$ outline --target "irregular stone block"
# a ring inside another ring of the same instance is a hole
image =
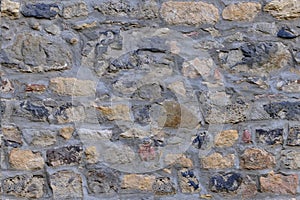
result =
[[[2,125],[2,131],[3,137],[5,144],[5,145],[14,147],[18,147],[22,145],[23,144],[22,139],[21,133],[19,129],[16,126],[12,125]]]
[[[38,3],[36,4],[26,4],[22,7],[21,12],[25,17],[46,18],[44,19],[54,19],[57,15],[59,11],[58,5],[56,4],[52,4]]]
[[[295,195],[297,192],[298,181],[298,176],[297,174],[285,175],[280,174],[276,174],[273,172],[272,172],[265,177],[261,176],[259,180],[260,180],[260,183],[262,192],[266,192],[276,194],[291,194]]]
[[[201,159],[202,167],[205,169],[217,169],[230,168],[234,166],[234,154],[229,154],[225,156],[223,156],[219,153],[214,153],[210,155]]]
[[[83,151],[82,147],[78,146],[69,146],[65,147],[47,150],[46,154],[47,160],[47,164],[50,166],[55,166],[53,167],[64,165],[74,165],[78,164],[82,161],[82,157]]]
[[[300,127],[291,127],[290,126],[288,135],[287,140],[287,145],[290,146],[300,146]]]
[[[165,156],[165,160],[164,160],[166,165],[174,165],[175,167],[179,166],[177,167],[184,168],[193,168],[193,161],[189,158],[187,157],[183,154],[168,154]]]
[[[300,17],[300,5],[298,0],[274,0],[266,4],[265,8],[264,6],[264,11],[268,12],[274,17],[280,20],[289,20],[293,19],[298,18]]]
[[[20,16],[20,10],[19,12],[20,7],[20,3],[8,0],[2,0],[1,3],[1,16],[4,17],[8,17],[10,19],[18,19]]]
[[[219,12],[217,8],[212,4],[210,4],[203,2],[181,2],[167,1],[169,2],[164,2],[161,7],[160,13],[163,19],[169,24],[175,24],[173,25],[180,24],[190,25],[211,24],[215,24],[219,19]]]
[[[242,168],[252,170],[269,169],[274,167],[275,165],[275,157],[271,154],[263,150],[254,148],[249,148],[244,151],[240,158],[240,164]]]
[[[260,12],[261,8],[261,4],[252,2],[242,2],[244,3],[239,3],[231,4],[224,8],[223,12],[222,13],[222,17],[225,19],[233,21],[235,20],[240,21],[252,21],[257,15]]]
[[[86,3],[82,2],[77,2],[73,4],[65,4],[64,6],[63,13],[63,17],[66,19],[70,19],[74,17],[87,16],[88,14],[88,9]]]
[[[61,135],[64,139],[69,140],[72,136],[74,132],[75,129],[73,128],[75,127],[70,126],[64,127],[59,130],[60,137]]]
[[[152,186],[155,180],[155,176],[134,174],[128,174],[123,176],[122,185],[121,187],[124,189],[140,190],[145,191],[150,191],[152,190]]]
[[[300,102],[290,102],[284,101],[286,102],[276,102],[264,105],[263,107],[265,111],[269,114],[271,118],[276,119],[296,120],[300,120]]]
[[[64,171],[59,171],[51,175],[50,176],[50,186],[53,192],[53,198],[56,199],[74,199],[78,198],[82,199],[83,195],[82,186],[82,179],[80,175],[74,172],[70,171],[62,170]]]
[[[200,191],[201,189],[199,186],[199,182],[193,171],[189,169],[185,169],[185,168],[179,171],[178,170],[179,185],[182,193],[195,193]]]
[[[108,168],[103,168],[105,167],[97,169],[88,171],[86,174],[88,187],[90,192],[91,193],[95,194],[106,193],[115,193],[119,192],[120,186],[120,174],[118,171]]]
[[[237,141],[238,137],[238,131],[236,130],[227,130],[223,131],[217,134],[216,138],[215,139],[215,145],[218,147],[228,147],[233,146],[236,141]]]
[[[3,180],[3,190],[4,194],[16,196],[14,197],[21,197],[30,199],[34,198],[35,199],[42,198],[44,195],[46,182],[43,177],[31,175],[27,174],[28,175],[18,175],[14,177],[10,177]]]
[[[170,179],[169,177],[159,177],[161,178],[156,178],[156,179],[152,186],[153,190],[155,193],[155,195],[171,195],[176,193],[176,191],[174,185]]]
[[[85,117],[86,119],[86,114],[83,106],[74,106],[70,103],[66,103],[66,104],[60,106],[55,110],[54,115],[56,122],[60,123],[60,124],[73,122],[77,122],[84,121]]]
[[[85,154],[85,158],[88,164],[89,163],[97,163],[99,160],[99,154],[97,150],[96,146],[88,146],[90,147],[86,147],[84,154]]]
[[[46,88],[46,86],[42,84],[28,84],[27,86],[26,84],[26,88],[25,91],[28,92],[45,92]]]
[[[49,115],[49,110],[44,106],[35,105],[28,101],[25,101],[21,103],[20,106],[21,109],[27,111],[34,119],[43,120],[47,119],[47,118],[50,114]]]
[[[281,152],[282,156],[281,157],[281,166],[286,169],[290,169],[299,170],[300,168],[300,152],[290,150],[286,150]]]
[[[228,172],[230,173],[222,174],[217,174],[213,176],[210,178],[209,187],[211,191],[216,192],[233,192],[237,190],[240,186],[242,182],[243,179],[241,175],[237,173],[233,172]]]
[[[42,156],[39,152],[35,153],[30,150],[13,149],[10,151],[9,158],[9,162],[12,168],[22,170],[35,170],[42,169],[44,166],[44,160]]]
[[[286,39],[293,39],[297,37],[298,36],[294,34],[290,29],[286,28],[282,27],[284,28],[282,28],[278,31],[277,36],[278,37]]]
[[[283,143],[283,129],[266,130],[260,129],[256,129],[256,131],[257,137],[259,142],[262,143],[270,145],[281,144]]]
[[[34,146],[38,146],[43,147],[49,146],[55,144],[57,140],[56,135],[57,137],[57,132],[55,131],[50,130],[46,129],[23,129],[22,132],[24,138],[27,144]]]

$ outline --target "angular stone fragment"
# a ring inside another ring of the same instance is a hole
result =
[[[189,158],[187,157],[183,154],[167,154],[164,161],[165,161],[166,165],[172,165],[170,164],[177,166],[181,168],[192,168],[193,166],[193,161]]]
[[[97,150],[96,146],[90,146],[88,147],[87,147],[84,153],[85,153],[85,156],[87,163],[97,163],[99,160],[99,154]]]
[[[60,95],[86,96],[90,96],[95,95],[96,89],[96,82],[89,80],[82,80],[74,78],[60,77],[55,77],[57,78],[52,78],[50,81],[50,88],[54,91]]]
[[[56,139],[57,132],[55,131],[44,129],[23,129],[22,132],[24,138],[27,144],[31,145],[36,146],[44,147],[52,145],[56,143],[57,137]]]
[[[20,3],[8,0],[2,0],[1,3],[1,17],[7,17],[11,19],[18,19],[20,16],[19,10],[20,6]]]
[[[252,21],[256,16],[259,12],[261,8],[261,4],[252,2],[241,2],[243,3],[239,3],[231,4],[224,8],[224,9],[222,13],[222,17],[225,19],[233,21]]]
[[[260,129],[256,129],[256,132],[258,139],[259,142],[264,143],[269,145],[282,144],[283,142],[283,129],[265,130]]]
[[[30,150],[13,149],[10,151],[9,158],[9,162],[12,168],[22,170],[35,170],[42,169],[44,166],[44,160],[41,154],[39,153],[35,153]]]
[[[58,123],[66,123],[83,121],[86,117],[86,114],[83,106],[72,106],[71,104],[67,103],[58,108],[55,113],[54,115]]]
[[[161,7],[160,13],[162,17],[168,24],[172,24],[176,25],[179,24],[192,25],[211,24],[215,24],[219,19],[219,14],[218,10],[213,4],[209,4],[204,2],[183,2],[167,1],[169,2],[164,2]]]
[[[274,172],[269,173],[266,177],[261,176],[259,180],[260,180],[260,183],[262,192],[265,192],[279,194],[294,194],[294,196],[297,192],[297,188],[299,179],[297,174],[286,175],[278,174],[274,174]]]
[[[193,171],[189,169],[185,169],[185,168],[179,171],[178,172],[179,184],[182,193],[195,193],[200,191],[201,189],[199,186],[199,182]]]
[[[222,155],[218,153],[214,153],[206,157],[202,158],[201,164],[202,162],[202,167],[205,169],[218,169],[229,168],[233,167],[234,163],[234,154],[229,154],[226,156],[222,156]]]
[[[37,105],[33,104],[32,103],[28,101],[25,101],[20,104],[20,108],[31,115],[33,119],[42,120],[40,121],[45,121],[50,114],[49,115],[49,110],[44,106]]]
[[[4,141],[7,146],[17,147],[23,144],[22,139],[21,133],[19,129],[15,126],[11,125],[2,125],[2,132]]]
[[[169,177],[159,177],[161,178],[156,178],[156,179],[152,187],[152,188],[156,195],[171,195],[176,193],[176,191],[174,185],[170,179]]]
[[[62,170],[51,175],[50,176],[50,187],[52,188],[53,194],[53,199],[78,199],[83,197],[82,184],[82,179],[80,175],[71,171]]]
[[[89,170],[86,174],[88,187],[90,192],[94,194],[107,193],[115,193],[119,191],[120,189],[120,173],[116,170],[104,167],[101,168],[93,170]]]
[[[100,113],[104,116],[109,120],[111,121],[118,120],[129,121],[131,120],[130,113],[130,109],[128,105],[122,104],[117,104],[119,105],[114,105],[110,107],[102,106],[97,106],[96,109],[100,111]]]
[[[145,191],[150,191],[152,190],[152,186],[155,180],[155,176],[149,175],[130,174],[129,174],[123,176],[122,186],[120,186],[124,189],[140,190]]]
[[[238,131],[236,130],[226,130],[224,131],[223,131],[219,133],[218,134],[215,139],[215,145],[218,147],[229,147],[233,145],[237,141],[238,137]]]
[[[22,7],[21,12],[25,17],[46,18],[44,19],[54,19],[57,15],[59,11],[58,5],[53,3],[52,4],[38,3],[36,4],[26,4]]]
[[[264,105],[263,106],[264,110],[269,114],[271,118],[276,119],[296,120],[300,120],[300,102],[289,102],[286,101],[282,102],[276,102]]]
[[[283,168],[290,169],[299,170],[300,168],[300,152],[296,151],[288,150],[286,150],[281,152],[282,153],[281,160],[281,165]]]
[[[211,191],[216,192],[233,192],[237,190],[240,186],[242,182],[242,175],[234,172],[230,172],[223,175],[224,174],[217,174],[213,176],[210,178],[209,187]]]
[[[65,127],[64,127],[59,130],[60,137],[61,135],[64,139],[69,140],[72,136],[74,132],[75,129],[73,127],[69,126]]]
[[[280,20],[289,20],[293,19],[298,18],[300,17],[300,4],[298,0],[274,0],[270,2],[264,7],[264,11],[268,12],[274,17]]]
[[[242,168],[252,170],[269,169],[274,167],[275,165],[275,157],[271,154],[263,150],[254,148],[249,148],[244,151],[240,158],[240,164]]]
[[[65,4],[63,11],[63,16],[65,19],[69,19],[74,17],[87,16],[88,14],[88,10],[87,5],[83,2],[75,2],[77,3],[69,4]]]
[[[287,145],[292,146],[300,146],[300,127],[291,127],[290,126],[289,131],[287,139]]]
[[[64,147],[53,149],[47,150],[46,154],[47,158],[47,164],[50,166],[55,166],[53,167],[64,165],[75,165],[80,163],[82,159],[83,150],[82,147],[78,146],[66,146],[68,147]]]
[[[28,199],[38,199],[43,197],[44,195],[46,182],[43,177],[30,175],[26,174],[28,175],[18,175],[14,177],[10,177],[3,180],[3,193],[8,195],[12,195],[16,197],[20,197]]]

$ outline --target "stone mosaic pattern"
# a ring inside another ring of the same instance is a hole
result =
[[[300,199],[299,180],[300,168],[300,0],[264,0],[246,1],[213,0],[181,1],[158,0],[44,1],[1,0],[0,43],[0,199],[163,199]]]

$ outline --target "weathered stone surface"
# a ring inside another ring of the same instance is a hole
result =
[[[9,158],[9,162],[12,168],[16,169],[25,170],[35,170],[42,169],[44,166],[44,160],[41,154],[37,152],[38,153],[35,153],[30,150],[13,149],[10,151]]]
[[[20,16],[20,10],[19,12],[20,7],[20,3],[8,0],[2,0],[1,3],[1,17],[7,17],[11,19],[18,19]]]
[[[242,198],[249,199],[254,199],[256,195],[258,192],[258,190],[256,182],[257,182],[256,178],[257,177],[253,178],[247,175],[245,175],[244,177],[243,175],[243,180],[241,186],[239,188],[238,193],[241,193],[242,197]]]
[[[239,174],[234,172],[228,172],[230,173],[222,174],[217,174],[213,176],[210,178],[209,187],[211,191],[216,192],[233,192],[237,190],[240,186],[242,182],[243,177]]]
[[[275,165],[275,157],[271,154],[263,150],[254,148],[249,148],[244,151],[240,158],[240,164],[242,168],[252,170],[258,170],[262,169],[273,168]]]
[[[291,127],[290,126],[289,131],[287,139],[287,145],[292,146],[300,146],[300,127]]]
[[[88,163],[97,163],[99,160],[99,154],[97,150],[96,146],[88,146],[90,147],[86,147],[84,154],[85,152],[85,158]]]
[[[299,170],[300,168],[300,152],[296,151],[288,150],[286,150],[281,152],[282,153],[281,160],[281,165],[283,168],[290,169]]]
[[[72,136],[74,132],[75,129],[73,128],[75,127],[70,126],[64,127],[59,130],[60,137],[61,135],[64,139],[69,140]]]
[[[251,143],[252,141],[252,136],[250,135],[252,135],[250,131],[246,129],[243,131],[242,140],[244,143]]]
[[[83,194],[82,187],[82,179],[80,175],[70,171],[63,170],[50,175],[50,186],[53,192],[53,198],[56,199],[71,199],[82,198]]]
[[[155,180],[155,176],[149,175],[130,174],[129,174],[123,176],[122,185],[121,187],[124,189],[139,190],[146,191],[150,191],[152,190],[152,186]]]
[[[296,81],[285,81],[285,83],[279,82],[278,84],[277,82],[277,87],[278,89],[288,93],[296,93],[300,92],[300,81],[298,80],[294,80]]]
[[[271,172],[271,173],[266,176],[268,177],[260,177],[260,183],[262,192],[265,192],[279,194],[294,194],[294,196],[297,192],[298,175],[294,174],[288,175],[276,174],[273,172]]]
[[[108,168],[103,168],[105,167],[97,169],[88,171],[86,174],[88,186],[90,193],[96,194],[105,193],[114,193],[119,191],[120,189],[120,174],[118,171]]]
[[[157,154],[155,150],[154,146],[151,140],[149,139],[144,139],[141,145],[140,143],[139,146],[138,152],[141,160],[143,161],[147,161],[154,160],[157,155]]]
[[[32,118],[34,120],[41,121],[45,121],[50,114],[49,115],[49,110],[44,106],[36,105],[28,101],[23,101],[25,102],[20,103],[20,107],[22,111],[29,114]]]
[[[42,72],[57,71],[69,69],[72,63],[71,58],[71,54],[67,46],[63,46],[64,42],[59,38],[55,38],[54,42],[42,35],[25,32],[26,33],[21,33],[15,36],[15,40],[13,44],[4,49],[5,54],[0,61],[2,65],[10,68],[14,68],[22,72]]]
[[[45,31],[53,35],[56,35],[60,33],[60,29],[57,25],[53,24],[45,28]]]
[[[178,170],[179,185],[182,193],[195,193],[200,191],[201,189],[199,186],[199,182],[193,171],[189,169],[183,169],[179,171]]]
[[[278,37],[286,39],[293,39],[297,37],[297,35],[296,35],[288,28],[283,27],[278,31],[277,36]]]
[[[133,162],[135,158],[135,152],[127,145],[123,145],[119,144],[118,146],[113,146],[109,148],[105,151],[104,158],[107,162],[114,165],[127,164]]]
[[[94,81],[88,80],[82,80],[74,78],[58,77],[50,80],[50,87],[52,90],[60,95],[64,95],[83,96],[91,96],[95,95],[96,88],[96,84]]]
[[[53,149],[47,150],[46,154],[47,158],[47,163],[49,166],[53,166],[55,167],[63,165],[74,165],[78,164],[82,161],[82,157],[83,151],[82,147],[78,146],[66,146],[68,147],[64,147]]]
[[[266,130],[260,129],[256,129],[256,131],[257,137],[259,142],[262,143],[270,145],[282,144],[283,142],[283,129]]]
[[[22,132],[24,138],[27,144],[34,146],[37,146],[44,147],[52,145],[56,143],[57,139],[56,137],[57,133],[56,131],[49,130],[31,129],[23,129]]]
[[[96,106],[96,109],[100,111],[101,114],[109,120],[111,121],[118,120],[129,121],[131,120],[130,113],[130,108],[128,105],[124,104],[117,104],[119,105],[114,105],[110,107],[102,106]]]
[[[164,160],[167,165],[172,165],[170,164],[177,166],[181,168],[189,168],[189,169],[193,168],[193,161],[189,158],[187,157],[183,154],[167,154],[165,158],[165,160]]]
[[[25,91],[28,92],[41,92],[39,93],[45,92],[46,88],[46,86],[42,84],[30,84],[26,85]]]
[[[300,119],[300,102],[289,102],[283,101],[285,102],[276,102],[264,105],[263,107],[265,111],[269,114],[271,118],[276,119],[298,120]]]
[[[44,196],[45,186],[46,182],[43,177],[37,176],[35,176],[27,174],[28,175],[18,175],[13,177],[7,178],[3,180],[3,193],[5,194],[12,195],[16,197],[21,197],[30,199],[34,199],[41,198]]]
[[[216,23],[219,19],[219,14],[218,10],[213,4],[209,4],[204,2],[179,2],[169,1],[163,3],[161,8],[160,13],[162,17],[167,23],[172,24],[198,25],[201,24],[212,24]]]
[[[88,10],[87,5],[83,2],[78,2],[68,5],[67,3],[64,7],[63,12],[63,16],[65,19],[69,19],[74,17],[87,16],[88,14]]]
[[[63,124],[61,123],[79,122],[84,121],[85,117],[86,119],[86,114],[83,106],[72,106],[72,104],[68,103],[66,103],[58,108],[55,112],[54,115],[58,123]]]
[[[9,80],[9,79],[2,77],[0,77],[0,91],[3,93],[10,93],[14,92],[14,85],[13,85],[12,81]]]
[[[97,26],[97,22],[95,21],[91,21],[93,22],[80,22],[74,23],[76,24],[72,27],[76,30],[82,30],[96,27]]]
[[[201,76],[205,79],[209,76],[214,65],[214,60],[213,62],[212,58],[206,58],[198,59],[200,58],[196,58],[194,59],[183,63],[182,70],[183,75],[187,77],[194,78]]]
[[[22,7],[21,12],[24,16],[29,17],[41,18],[50,19],[54,19],[57,15],[59,11],[58,5],[56,4],[52,4],[38,3],[36,4],[26,4],[23,6]]]
[[[281,20],[286,20],[298,18],[300,17],[300,5],[298,0],[274,0],[270,2],[264,7],[264,11],[268,12],[274,17]]]
[[[169,177],[159,177],[161,178],[156,178],[155,182],[153,184],[152,188],[156,195],[171,195],[176,193],[176,191],[174,185],[170,179]]]
[[[236,141],[237,141],[238,137],[238,131],[236,130],[227,130],[223,131],[217,134],[216,138],[215,139],[215,145],[218,147],[228,147],[233,146]]]
[[[21,146],[23,144],[22,139],[21,133],[19,129],[16,126],[12,125],[2,125],[2,131],[3,137],[5,144],[5,145],[15,147]]]
[[[260,11],[261,10],[261,6],[259,3],[249,2],[245,2],[241,3],[231,4],[224,8],[224,9],[222,13],[222,17],[225,19],[233,21],[235,20],[240,21],[252,21],[257,15]]]
[[[210,155],[201,159],[202,167],[205,169],[218,169],[229,168],[233,167],[234,163],[234,154],[229,154],[225,156],[223,156],[219,153],[214,153]]]

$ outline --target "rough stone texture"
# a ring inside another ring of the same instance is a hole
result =
[[[258,142],[263,143],[270,145],[282,144],[283,142],[283,129],[266,130],[260,129],[256,129],[256,133],[258,138]]]
[[[87,5],[83,2],[77,2],[79,3],[75,3],[70,5],[65,5],[64,9],[63,10],[63,17],[66,19],[70,19],[74,17],[87,16],[88,14],[88,10]]]
[[[300,168],[300,152],[289,150],[284,150],[286,151],[282,151],[281,164],[282,167],[288,169],[292,169],[299,170]]]
[[[38,3],[36,4],[26,4],[23,6],[22,7],[21,12],[24,16],[28,17],[43,18],[48,19],[52,19],[56,17],[58,15],[59,9],[57,4],[52,4]]]
[[[6,125],[8,126],[2,125],[2,131],[3,137],[5,144],[5,145],[15,147],[21,146],[23,143],[21,133],[19,129],[16,126],[12,125]]]
[[[300,118],[300,107],[299,109],[300,102],[275,102],[273,103],[267,104],[263,106],[264,110],[269,114],[271,118],[278,119],[297,120],[299,120]]]
[[[171,195],[176,193],[176,191],[174,185],[170,179],[169,177],[159,177],[161,178],[156,178],[155,182],[154,182],[152,187],[156,195]]]
[[[128,175],[124,175],[123,178],[121,187],[124,189],[139,190],[146,191],[150,191],[152,190],[152,186],[155,180],[155,176],[144,175],[134,174],[126,174]]]
[[[193,171],[189,169],[185,169],[185,168],[179,171],[178,170],[179,184],[180,188],[182,193],[195,193],[200,191],[199,183],[198,179],[195,175]]]
[[[41,84],[28,84],[26,87],[25,91],[28,92],[45,92],[46,88],[46,86]]]
[[[184,154],[167,154],[164,161],[165,161],[166,164],[169,165],[171,164],[172,165],[178,166],[182,168],[193,168],[193,161],[185,156]]]
[[[240,159],[240,164],[242,168],[252,170],[257,170],[262,169],[273,168],[275,165],[275,158],[272,154],[265,151],[261,149],[251,148],[247,148],[241,156]]]
[[[296,194],[297,192],[297,184],[299,180],[298,177],[298,175],[294,174],[288,175],[276,174],[273,172],[272,172],[265,177],[260,177],[260,181],[261,187],[262,192],[266,192],[278,194]]]
[[[240,186],[242,182],[242,177],[240,174],[233,172],[228,172],[230,173],[223,174],[219,174],[213,175],[210,179],[209,186],[211,191],[216,192],[233,192],[237,190]]]
[[[3,17],[7,17],[11,19],[18,19],[20,16],[20,10],[19,12],[20,7],[20,3],[8,0],[4,0],[2,1],[1,2],[1,16]]]
[[[298,1],[296,0],[274,0],[270,2],[264,7],[264,11],[268,12],[274,17],[281,20],[286,20],[298,18],[300,17],[300,5]]]
[[[287,145],[292,146],[300,146],[300,128],[298,127],[290,127],[289,130],[287,140]]]
[[[101,114],[109,120],[111,121],[116,120],[121,120],[130,121],[131,117],[130,116],[130,110],[129,106],[128,106],[124,104],[120,104],[118,105],[114,105],[110,107],[102,106],[97,106],[96,109],[100,111]]]
[[[50,186],[53,192],[53,198],[56,199],[71,199],[82,198],[83,194],[82,187],[82,179],[80,175],[70,171],[63,170],[50,175]]]
[[[261,6],[259,3],[249,2],[243,2],[245,3],[241,3],[231,4],[226,7],[225,8],[222,13],[222,17],[225,19],[233,21],[235,20],[240,21],[244,21],[242,20],[248,21],[252,21],[260,11],[261,10]]]
[[[44,160],[41,154],[38,152],[35,153],[30,150],[14,149],[13,148],[10,152],[9,157],[9,162],[12,168],[16,169],[25,170],[35,170],[42,169],[44,166]]]
[[[69,146],[65,147],[47,150],[47,164],[50,166],[54,166],[54,167],[62,165],[75,165],[80,163],[82,159],[83,150],[82,147],[78,146]]]
[[[238,137],[238,131],[236,130],[226,130],[224,131],[223,131],[219,133],[218,134],[215,139],[215,145],[218,147],[229,147],[233,145],[237,141]]]
[[[31,198],[35,199],[44,197],[45,185],[46,182],[43,177],[30,175],[29,174],[27,175],[19,175],[12,177],[7,178],[3,180],[3,185],[2,183],[3,189],[3,193],[6,194],[21,198],[27,198],[31,199]]]
[[[178,2],[168,1],[170,2],[165,2],[163,3],[161,8],[160,13],[162,17],[167,23],[172,24],[182,24],[191,25],[208,24],[212,24],[216,23],[219,19],[219,14],[218,10],[214,5],[202,2]]]
[[[234,154],[230,154],[225,156],[220,155],[222,154],[216,153],[214,153],[206,157],[202,158],[201,164],[202,162],[202,167],[205,169],[218,169],[229,168],[233,167],[234,163]]]
[[[64,139],[69,140],[72,136],[74,132],[74,128],[70,126],[66,126],[68,127],[64,127],[59,130],[60,137],[61,135]]]
[[[90,96],[95,95],[96,82],[88,80],[82,80],[74,78],[57,77],[50,80],[50,88],[55,92],[61,95],[65,95],[82,96]]]
[[[25,141],[26,141],[26,143],[30,145],[35,146],[43,147],[50,146],[56,143],[57,140],[56,135],[57,135],[56,131],[48,130],[29,129],[23,129],[22,133]]]

